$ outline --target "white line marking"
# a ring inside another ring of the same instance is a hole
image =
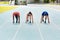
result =
[[[21,26],[19,26],[16,31],[16,32],[11,40],[15,40],[16,37],[19,31]]]
[[[5,27],[6,23],[7,25],[9,21],[10,20],[6,21],[0,26],[0,29],[4,27]]]
[[[41,39],[42,40],[44,40],[43,35],[40,29],[39,25],[37,25],[39,33],[40,33]]]
[[[38,29],[40,33],[41,39],[44,40],[43,35],[41,32],[39,28]]]
[[[60,26],[54,23],[52,19],[49,20],[52,20],[54,26],[53,27],[60,30]],[[60,12],[60,10],[56,9],[52,7],[49,7],[48,6],[49,10],[54,9],[56,11]],[[53,17],[52,14],[51,16]]]

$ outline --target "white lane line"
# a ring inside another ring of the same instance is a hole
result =
[[[59,29],[60,31],[60,26],[53,22],[53,21],[50,17],[50,20],[52,20],[51,22],[52,22],[54,28]],[[50,11],[51,9],[54,10],[60,12],[60,10],[50,7],[48,7]],[[53,17],[54,13],[53,15],[50,16]]]
[[[5,27],[6,24],[8,24],[9,20],[8,21],[6,20],[0,27],[0,29],[4,27]]]
[[[41,39],[44,40],[43,35],[39,28],[38,29],[40,33]]]
[[[54,26],[53,27],[60,30],[60,26],[54,23],[53,22]]]
[[[15,40],[16,37],[19,31],[21,26],[19,26],[16,31],[14,35],[11,40]],[[10,40],[10,39],[9,38],[9,40]]]
[[[8,23],[11,19],[7,19],[10,18],[9,15],[11,15],[6,13],[8,12],[2,14],[5,14],[1,16],[5,16],[3,17],[7,16],[8,14],[8,18],[6,19],[2,25],[0,25],[0,29],[4,27],[5,27],[6,23],[7,25]],[[4,18],[4,19],[5,19],[6,18]]]
[[[50,8],[60,12],[60,10],[59,9],[51,8],[50,6]]]
[[[52,19],[53,18],[50,18],[50,20],[52,20],[51,22],[52,22],[54,28],[59,29],[60,31],[60,26],[55,23],[54,22]],[[60,13],[60,10],[55,9],[54,8],[50,8],[50,9],[54,9],[56,11],[59,11]],[[54,14],[53,14],[50,16],[53,17]]]
[[[38,28],[39,33],[41,37],[41,40],[44,40],[44,38],[40,28],[38,24],[36,27]]]
[[[55,22],[51,19],[52,20],[51,23],[53,26],[51,27],[53,27],[60,30],[60,26],[55,23],[53,23]]]

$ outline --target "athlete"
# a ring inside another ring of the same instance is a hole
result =
[[[16,23],[20,23],[20,13],[18,12],[14,12],[13,15],[13,24],[15,20],[16,17]]]
[[[33,23],[33,14],[30,12],[29,12],[26,17],[26,23],[29,22],[29,23]]]
[[[41,24],[43,21],[45,24],[48,18],[48,23],[50,23],[49,19],[49,15],[48,12],[44,11],[42,14],[41,20]]]

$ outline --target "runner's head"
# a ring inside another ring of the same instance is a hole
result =
[[[28,16],[31,16],[33,14],[30,12],[29,11]]]

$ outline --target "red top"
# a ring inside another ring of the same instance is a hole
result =
[[[19,12],[15,12],[14,11],[13,16],[20,16]]]

